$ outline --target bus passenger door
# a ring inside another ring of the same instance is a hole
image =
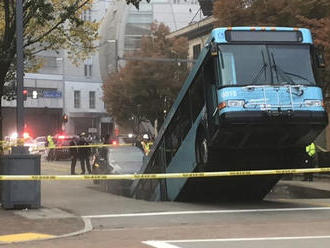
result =
[[[218,103],[217,102],[217,85],[218,79],[216,67],[217,61],[216,57],[210,56],[204,65],[204,71],[203,69],[204,78],[205,92],[206,104],[208,131],[208,138],[209,136],[211,142],[214,135],[217,129],[217,122],[218,122],[216,113]]]

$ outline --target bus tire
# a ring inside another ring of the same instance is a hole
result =
[[[202,169],[206,169],[205,168],[206,163],[207,165],[209,152],[208,147],[208,141],[206,136],[204,130],[200,129],[197,135],[195,146],[196,158],[198,172],[199,171]]]

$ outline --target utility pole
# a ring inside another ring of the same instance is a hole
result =
[[[17,88],[17,106],[16,110],[17,118],[17,131],[19,143],[18,147],[23,147],[24,141],[22,145],[21,140],[23,139],[24,129],[24,103],[23,99],[24,79],[24,66],[23,59],[24,61],[23,42],[23,0],[17,0],[16,3],[16,39],[17,52],[16,50],[17,56],[17,68],[16,72]],[[18,153],[22,153],[24,152],[22,148],[18,148]]]

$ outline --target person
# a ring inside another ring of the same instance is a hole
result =
[[[85,174],[86,173],[85,164],[89,174],[91,174],[91,168],[89,160],[90,152],[90,148],[88,147],[78,147],[78,157],[80,161],[81,166],[81,170],[82,170],[81,174]],[[85,146],[90,144],[86,141],[85,135],[86,135],[83,131],[80,135],[79,141],[78,142],[78,146]]]
[[[74,138],[70,141],[69,146],[72,146],[70,147],[71,163],[71,175],[75,175],[75,169],[76,163],[78,156],[78,148],[73,147],[76,146],[78,142],[77,137],[72,137]]]
[[[50,135],[48,135],[47,138],[47,145],[48,149],[47,160],[50,161],[54,160],[55,154],[55,143],[52,136]]]
[[[306,154],[305,165],[307,168],[316,167],[316,147],[314,143],[309,144],[311,145],[306,146]],[[304,181],[313,181],[313,174],[311,173],[305,173],[304,176]]]
[[[145,155],[148,155],[150,151],[151,147],[153,143],[150,139],[148,134],[144,134],[143,137],[143,141],[142,139],[141,144],[143,148]]]
[[[109,146],[110,142],[110,135],[106,134],[104,138],[104,140],[103,144],[106,145],[99,148],[96,154],[92,168],[93,174],[106,174],[112,171],[113,169],[114,168],[110,165],[109,158],[109,152],[110,152],[108,144]]]
[[[141,135],[137,135],[135,139],[135,141],[134,146],[135,146],[141,150],[143,153],[144,151],[144,149],[142,145],[142,139]]]
[[[108,146],[104,146],[99,149],[100,151],[100,156],[106,160],[107,162],[108,160],[108,154],[109,148]],[[105,145],[109,145],[110,143],[110,135],[108,134],[106,134],[104,138],[104,140],[103,144]]]
[[[111,135],[107,134],[104,136],[103,143],[106,144],[110,144],[110,136]]]

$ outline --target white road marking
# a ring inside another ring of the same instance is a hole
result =
[[[175,246],[175,245],[160,241],[144,241],[141,243],[143,243],[150,246],[157,248],[180,248],[179,246]]]
[[[161,212],[154,212],[138,213],[116,214],[93,215],[81,216],[84,218],[109,218],[132,217],[136,217],[157,216],[180,215],[184,215],[207,214],[220,214],[242,213],[265,212],[278,212],[301,211],[319,211],[330,210],[330,207],[313,207],[309,208],[280,208],[258,209],[249,209],[227,210],[211,210],[189,211],[183,211]]]
[[[283,240],[291,240],[312,239],[330,239],[330,236],[297,236],[295,237],[274,237],[254,238],[238,238],[218,239],[205,239],[185,240],[164,240],[160,241],[154,240],[145,241],[141,242],[143,243],[156,248],[179,248],[181,247],[168,243],[187,243],[208,242],[230,242],[251,241],[262,241]]]

